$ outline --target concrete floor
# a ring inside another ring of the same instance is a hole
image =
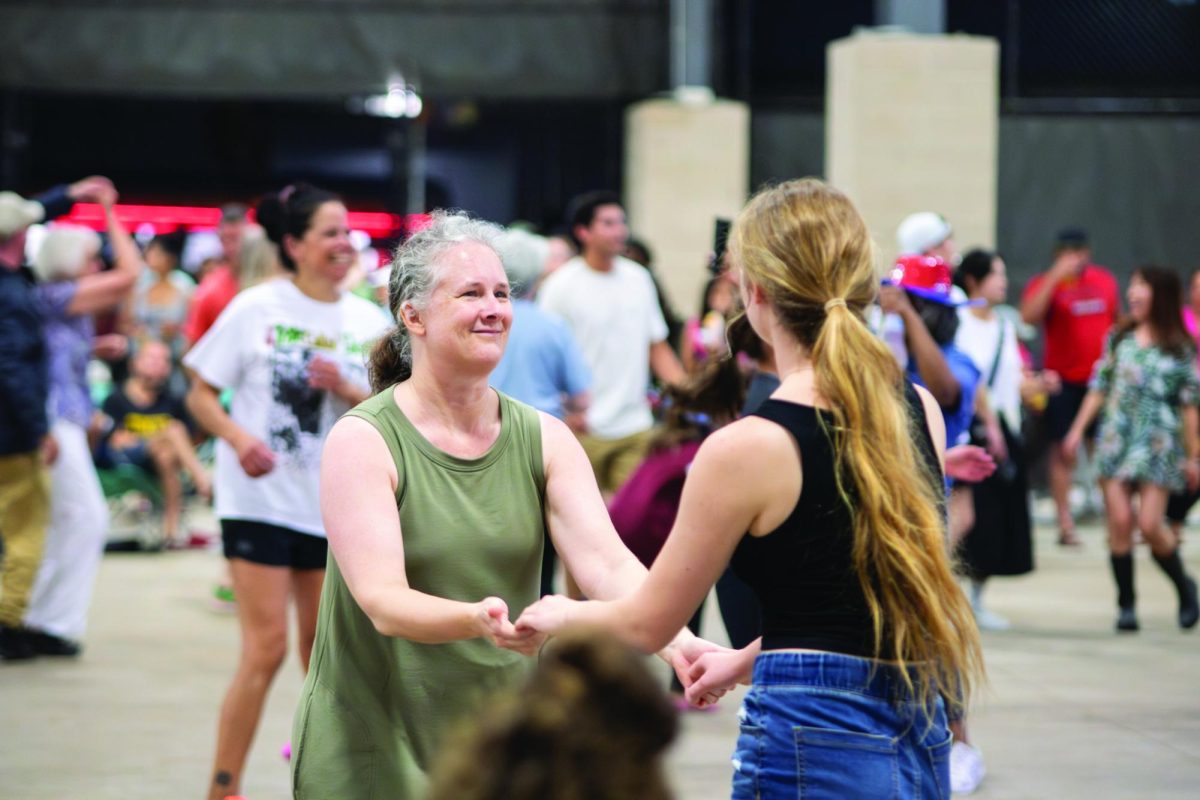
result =
[[[1099,529],[1082,528],[1088,544],[1078,552],[1057,549],[1048,530],[1038,532],[1038,571],[1026,577],[995,581],[989,592],[992,607],[1013,620],[1013,630],[984,636],[990,683],[971,714],[971,734],[986,756],[989,774],[976,797],[986,800],[1009,798],[1200,798],[1200,629],[1184,635],[1176,627],[1174,593],[1143,551],[1137,557],[1142,633],[1118,637],[1112,631],[1113,593]],[[0,799],[200,798],[203,794],[211,757],[217,709],[237,651],[235,618],[212,611],[207,597],[222,565],[214,552],[106,556],[99,578],[86,651],[80,659],[0,665]],[[736,733],[736,703],[725,700],[716,712],[686,714],[683,735],[672,753],[671,770],[678,797],[685,800],[728,798],[729,756]],[[291,717],[300,686],[299,669],[293,657],[282,672],[271,695],[242,790],[252,800],[288,797],[288,771],[278,752],[289,737]],[[1188,568],[1200,574],[1200,535],[1193,534]],[[708,631],[722,631],[717,619],[709,618]]]

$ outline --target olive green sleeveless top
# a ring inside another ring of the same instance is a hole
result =
[[[444,732],[479,705],[488,693],[521,677],[533,661],[479,638],[430,646],[380,634],[352,597],[331,549],[320,604],[314,650],[293,728],[293,797],[308,800],[416,800],[425,796],[427,771],[436,759]],[[396,502],[402,530],[407,580],[412,588],[435,596],[470,602],[497,595],[507,602],[512,618],[537,599],[543,546],[545,485],[539,416],[535,410],[500,393],[501,433],[492,447],[480,459],[460,459],[441,451],[424,438],[393,401],[393,386],[348,412],[372,424],[387,443],[399,473]]]

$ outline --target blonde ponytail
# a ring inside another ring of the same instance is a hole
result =
[[[853,563],[871,614],[876,656],[897,663],[913,698],[929,707],[942,694],[952,706],[964,703],[983,673],[982,654],[971,610],[952,573],[945,545],[940,475],[933,475],[916,444],[923,434],[915,428],[904,393],[904,375],[888,348],[870,332],[861,315],[879,289],[873,247],[864,221],[845,196],[813,178],[765,189],[752,199],[734,225],[729,246],[751,282],[765,291],[781,321],[811,354],[818,395],[829,405],[832,420],[826,425],[835,454],[839,489],[851,512],[854,530]]]

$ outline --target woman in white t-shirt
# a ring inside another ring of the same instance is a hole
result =
[[[973,485],[975,524],[965,536],[959,553],[972,581],[971,603],[980,629],[1007,629],[1007,620],[983,607],[983,583],[992,575],[1019,575],[1033,569],[1030,508],[1023,445],[1021,439],[1022,385],[1026,377],[1014,321],[997,312],[996,307],[1005,301],[1007,290],[1006,263],[995,253],[976,249],[964,256],[958,268],[958,278],[973,304],[961,307],[955,346],[968,355],[981,373],[981,386],[986,387],[987,402],[972,424],[972,442],[987,447],[999,465],[993,476]]]
[[[365,356],[374,340],[388,328],[388,322],[377,306],[336,288],[357,256],[349,238],[346,208],[335,195],[300,183],[261,201],[256,218],[279,248],[280,259],[292,278],[264,283],[238,294],[184,360],[194,374],[188,405],[198,422],[219,439],[216,456],[215,504],[237,600],[242,646],[238,667],[221,709],[215,763],[207,797],[217,800],[238,793],[241,775],[268,689],[286,654],[288,600],[294,598],[298,621],[299,656],[306,670],[311,651],[328,548],[318,505],[318,471],[323,438],[339,416],[369,395]],[[218,395],[225,389],[235,390],[229,412],[224,411]]]

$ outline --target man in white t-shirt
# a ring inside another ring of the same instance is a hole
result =
[[[611,496],[641,462],[653,423],[648,396],[650,372],[668,385],[682,380],[685,372],[667,341],[668,334],[652,280],[644,268],[620,255],[629,235],[624,211],[616,194],[596,191],[574,199],[568,217],[571,233],[581,252],[549,276],[539,291],[538,305],[566,320],[582,350],[593,377],[592,401],[587,414],[588,432],[580,436],[602,491]]]

